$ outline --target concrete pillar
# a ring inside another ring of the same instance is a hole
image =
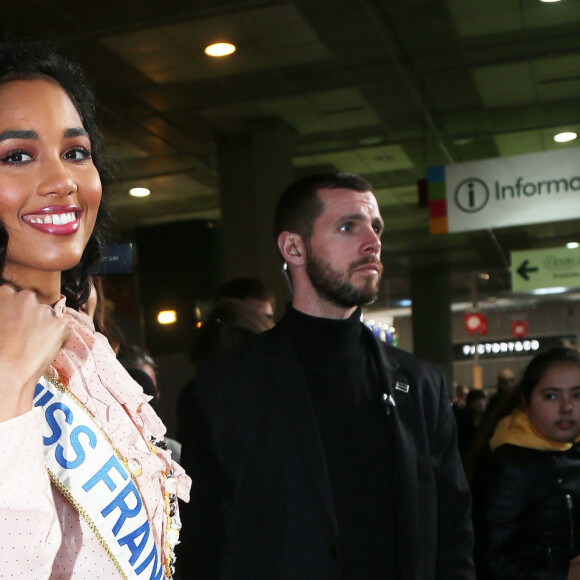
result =
[[[242,275],[252,275],[258,277],[274,291],[280,306],[289,299],[280,274],[281,263],[273,234],[273,217],[276,204],[282,192],[293,180],[292,156],[293,150],[293,130],[280,119],[269,118],[252,121],[248,131],[240,135],[222,137],[218,142],[218,158],[220,181],[220,193],[224,242],[225,280]]]
[[[413,352],[444,372],[449,390],[453,388],[454,375],[453,362],[452,333],[451,298],[451,290],[450,273],[446,268],[434,269],[423,267],[412,268],[410,280],[411,286],[413,342]]]

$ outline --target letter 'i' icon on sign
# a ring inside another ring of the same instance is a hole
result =
[[[489,190],[486,184],[481,180],[477,178],[469,178],[462,181],[456,188],[454,197],[455,203],[460,210],[469,213],[473,213],[479,211],[485,207],[489,200]]]
[[[473,182],[469,182],[468,184],[469,202],[469,207],[473,208],[475,205],[475,201],[474,186]]]

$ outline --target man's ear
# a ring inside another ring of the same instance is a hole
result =
[[[305,247],[302,239],[300,235],[286,231],[283,231],[278,238],[278,246],[284,260],[290,264],[297,266],[300,266],[304,264],[305,256]]]

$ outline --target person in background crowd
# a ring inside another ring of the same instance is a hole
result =
[[[263,314],[273,322],[276,305],[274,293],[263,284],[258,278],[247,276],[242,276],[231,279],[221,286],[215,294],[215,300],[216,302],[223,298],[231,298],[241,300],[245,302]]]
[[[104,335],[113,349],[116,353],[124,340],[123,334],[113,321],[110,314],[105,295],[103,280],[100,276],[91,276],[90,294],[86,302],[80,306],[80,311],[89,315],[93,320],[95,331]]]
[[[457,384],[455,387],[455,391],[453,399],[452,398],[452,403],[454,410],[462,409],[465,408],[466,402],[467,397],[470,390],[467,385]]]
[[[117,352],[117,358],[122,365],[128,370],[136,369],[146,374],[150,381],[148,388],[145,392],[156,399],[160,399],[160,394],[157,383],[157,364],[151,355],[144,349],[134,344],[123,342],[120,346]]]
[[[504,418],[500,420],[489,443],[492,454],[490,460],[478,471],[474,485],[474,519],[476,535],[478,578],[500,580],[578,580],[580,575],[580,353],[575,349],[557,347],[540,353],[530,362],[517,388],[503,409]]]
[[[78,310],[90,294],[90,278],[100,260],[105,208],[102,201],[102,179],[107,177],[101,136],[96,126],[94,99],[81,71],[75,64],[36,44],[1,44],[0,49],[0,377],[0,439],[0,574],[10,579],[88,578],[171,577],[174,567],[174,550],[180,527],[176,494],[186,500],[190,483],[182,469],[157,445],[166,430],[147,402],[140,387],[125,373],[105,337],[95,332],[91,318]]]
[[[467,478],[471,487],[475,475],[488,460],[490,452],[488,442],[493,434],[499,420],[503,415],[505,407],[511,400],[511,395],[514,391],[515,387],[515,375],[511,369],[505,368],[498,373],[497,380],[497,389],[487,403],[486,409],[476,435],[471,445],[470,449],[464,450],[462,457]]]
[[[463,460],[470,451],[482,425],[483,419],[488,402],[488,397],[486,392],[481,389],[474,389],[468,392],[465,407],[455,411],[458,433],[458,449]]]
[[[161,397],[161,392],[158,386],[157,375],[157,364],[151,355],[144,349],[136,345],[128,343],[122,343],[117,353],[117,358],[127,371],[130,376],[143,388],[144,393],[152,398],[149,403],[156,412],[160,415],[160,408],[159,401]],[[178,440],[165,436],[163,442],[167,449],[171,450],[172,458],[179,463],[181,454],[181,444]]]
[[[515,374],[511,369],[505,368],[498,373],[497,380],[497,389],[490,399],[488,406],[488,414],[491,415],[494,411],[503,401],[508,399],[515,387]]]
[[[469,492],[457,449],[455,422],[443,375],[417,357],[381,343],[361,321],[361,306],[376,299],[382,270],[380,259],[383,222],[370,183],[353,174],[325,174],[306,177],[290,185],[278,203],[275,220],[278,247],[288,269],[294,292],[285,316],[274,327],[201,366],[180,407],[180,423],[189,427],[183,438],[182,460],[194,479],[196,492],[184,515],[183,557],[187,559],[188,578],[285,579],[335,579],[388,578],[392,580],[465,580],[474,578]]]
[[[242,344],[258,334],[272,328],[274,324],[271,318],[245,301],[233,298],[220,298],[216,302],[207,319],[200,328],[196,327],[190,357],[196,371],[215,357],[231,348]],[[188,409],[186,399],[193,386],[193,380],[186,383],[182,389],[178,406],[179,421],[178,426],[178,440],[190,438],[191,425],[187,418]]]
[[[216,355],[244,342],[257,334],[273,327],[273,319],[246,301],[233,298],[222,298],[217,300],[207,318],[200,327],[195,329],[190,358],[196,369],[202,364],[210,360]]]

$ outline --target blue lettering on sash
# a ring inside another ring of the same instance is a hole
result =
[[[95,486],[99,481],[103,481],[111,491],[117,487],[109,475],[109,471],[113,468],[122,476],[125,481],[128,477],[128,474],[116,457],[113,454],[106,463],[100,468],[98,472],[83,485],[83,489],[87,492]]]
[[[45,446],[53,445],[62,435],[62,430],[55,417],[56,411],[60,411],[65,415],[65,420],[68,424],[72,424],[73,418],[73,414],[67,405],[59,402],[55,402],[48,407],[45,412],[46,420],[52,431],[52,435],[49,437],[43,437],[43,441]]]
[[[114,535],[117,536],[126,519],[131,518],[138,514],[142,506],[142,501],[135,485],[131,479],[123,490],[114,498],[110,504],[101,511],[101,514],[105,517],[109,515],[116,507],[122,512],[112,530]],[[134,508],[130,508],[125,501],[125,499],[130,493],[135,497],[136,505]]]
[[[74,428],[70,435],[70,442],[72,447],[76,454],[76,459],[69,461],[64,456],[64,449],[62,445],[58,444],[55,451],[56,460],[64,468],[69,469],[73,469],[79,466],[84,462],[86,455],[79,438],[80,434],[84,433],[88,438],[89,445],[93,450],[96,446],[97,442],[97,436],[88,427],[81,425]]]
[[[144,571],[153,559],[153,568],[150,576],[150,580],[162,580],[163,576],[163,569],[161,564],[158,559],[157,550],[154,544],[150,553],[142,564],[141,564],[135,569],[135,573],[139,575]]]
[[[49,402],[54,396],[51,392],[47,390],[39,400],[34,403],[34,406],[43,406]],[[34,399],[36,399],[45,387],[41,383],[37,383],[34,394]]]
[[[140,557],[149,537],[150,531],[150,526],[148,521],[145,521],[140,527],[118,540],[120,546],[126,545],[131,552],[131,556],[129,563],[133,566],[139,557]],[[135,540],[141,536],[143,536],[142,540],[137,545]]]
[[[120,489],[111,474],[115,470],[123,479],[114,478],[121,483],[128,481],[111,502],[100,513],[105,519],[118,508],[120,513],[112,529],[110,527],[114,520],[115,514],[107,519],[106,527],[116,538],[127,521],[135,518],[126,527],[136,528],[116,540],[119,546],[126,547],[130,554],[128,562],[131,567],[135,567],[142,556],[151,538],[151,523],[147,520],[135,527],[146,515],[141,497],[135,484],[118,458],[113,453],[95,474],[82,485],[82,489],[88,494],[101,480],[111,492]],[[43,443],[47,448],[57,442],[54,452],[54,459],[63,469],[72,470],[82,465],[90,454],[89,447],[94,450],[99,444],[98,434],[82,422],[72,430],[64,427],[63,421],[72,426],[75,418],[73,412],[75,405],[71,408],[64,403],[57,400],[51,403],[54,395],[49,388],[38,382],[34,394],[34,407],[44,407],[45,421],[51,431],[50,436],[43,436]],[[135,570],[136,575],[150,574],[149,580],[164,580],[163,565],[159,557],[155,541],[150,552]],[[105,501],[99,502],[101,506],[109,499],[102,498],[102,490],[93,492],[93,496]],[[57,416],[59,411],[63,417]],[[79,470],[82,478],[83,471]],[[128,499],[132,495],[135,499]]]

